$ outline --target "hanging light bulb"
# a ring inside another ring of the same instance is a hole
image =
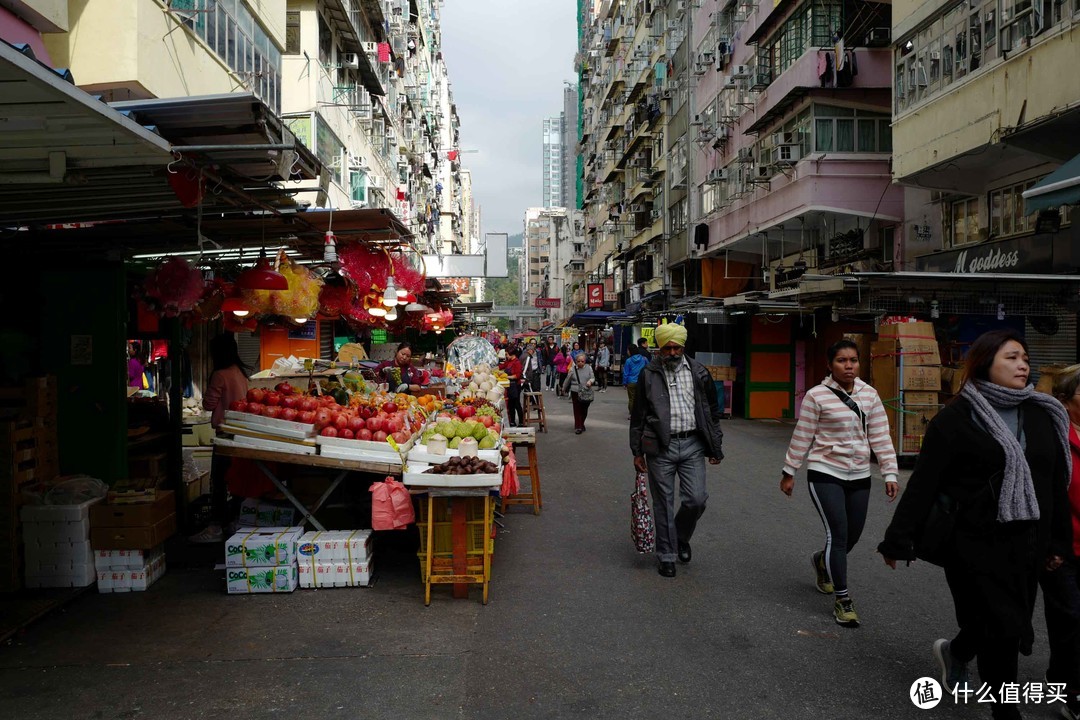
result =
[[[385,313],[385,319],[390,322],[395,321],[398,317],[396,307],[392,307]]]
[[[436,329],[434,332],[438,335],[443,333],[443,331],[440,327],[440,329]]]
[[[378,306],[373,306],[368,309],[369,314],[375,317],[383,317],[387,315],[387,311],[386,308]]]
[[[309,320],[309,318],[303,317],[297,317],[292,319],[298,324],[302,325],[306,324]]]
[[[387,286],[384,292],[382,303],[388,308],[397,304],[397,290],[392,276],[387,277]]]
[[[228,297],[223,301],[222,308],[222,312],[230,312],[237,317],[245,317],[249,315],[251,311],[249,307],[245,305],[241,298],[235,297]]]
[[[405,288],[401,287],[396,289],[396,293],[399,298],[405,298],[409,295],[409,291]]]

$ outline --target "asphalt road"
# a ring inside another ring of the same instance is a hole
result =
[[[42,718],[516,718],[973,718],[990,716],[986,707],[956,708],[949,699],[933,710],[918,710],[908,697],[914,680],[937,673],[929,651],[933,640],[955,632],[952,608],[940,569],[920,565],[890,571],[873,551],[892,511],[879,481],[874,487],[866,532],[850,560],[850,586],[863,627],[845,630],[833,622],[831,598],[817,594],[808,557],[824,537],[801,476],[790,500],[778,491],[779,469],[792,426],[776,422],[726,421],[725,462],[709,469],[709,504],[693,542],[694,560],[670,580],[656,574],[654,557],[636,555],[629,534],[629,501],[634,475],[627,447],[627,416],[623,389],[597,395],[584,435],[573,435],[569,403],[547,395],[550,430],[539,442],[545,508],[538,517],[522,506],[512,509],[497,540],[490,603],[483,607],[475,589],[468,600],[453,600],[447,587],[436,588],[431,606],[424,607],[417,563],[406,538],[379,538],[376,545],[377,585],[369,589],[306,590],[283,596],[225,596],[221,573],[198,567],[171,567],[166,577],[145,594],[85,595],[0,648],[0,716],[27,720]],[[1046,659],[1045,631],[1038,613],[1036,653],[1021,660],[1021,682],[1041,679]],[[1024,707],[1025,717],[1053,717],[1060,705]]]

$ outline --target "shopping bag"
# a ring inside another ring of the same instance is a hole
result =
[[[404,484],[388,476],[382,483],[372,483],[368,491],[372,493],[372,530],[387,530],[402,529],[415,522],[415,515],[412,503],[412,498]]]
[[[647,474],[638,472],[636,479],[636,487],[634,492],[631,496],[631,534],[638,552],[643,554],[655,551],[655,525],[647,493]]]

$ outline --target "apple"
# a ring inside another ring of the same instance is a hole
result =
[[[334,414],[329,409],[324,407],[318,410],[316,414],[316,423],[323,426],[331,424],[334,419]]]
[[[403,426],[402,422],[395,417],[392,417],[384,423],[384,428],[389,434],[394,435],[402,430]]]
[[[392,402],[386,402],[382,407],[382,412],[389,414],[395,413],[398,409],[396,404]]]
[[[367,429],[373,433],[377,432],[382,430],[383,424],[383,420],[379,417],[372,417],[365,420]]]
[[[247,395],[247,401],[261,404],[264,402],[266,391],[260,388],[253,388],[248,390]]]
[[[393,439],[399,444],[403,444],[407,442],[409,438],[409,434],[403,431],[399,431],[392,434]]]
[[[355,433],[356,431],[366,427],[366,423],[364,419],[360,417],[354,416],[349,418],[348,424],[348,428]]]
[[[316,411],[318,408],[318,402],[315,398],[309,397],[303,397],[300,402],[300,411]]]
[[[322,429],[320,435],[327,437],[338,437],[338,431],[336,427],[332,426],[327,426]]]
[[[347,428],[344,429],[339,431],[339,437],[347,439],[354,439],[355,437],[353,430]]]
[[[314,424],[316,420],[316,412],[308,410],[304,410],[299,412],[297,418],[299,422],[306,424]]]
[[[281,414],[284,409],[279,406],[267,406],[264,412],[264,416],[270,418],[279,418]]]
[[[355,431],[355,439],[367,441],[371,441],[373,436],[372,432],[365,427]]]
[[[279,406],[281,402],[282,397],[279,393],[273,392],[267,392],[264,401],[266,405],[271,406]]]
[[[295,409],[286,407],[281,410],[281,419],[288,421],[296,421],[299,412]]]
[[[376,442],[383,442],[387,439],[387,434],[381,430],[374,432],[372,436],[372,440]]]
[[[247,412],[252,414],[261,415],[264,413],[265,406],[257,402],[248,402]]]
[[[460,419],[466,419],[473,416],[475,413],[475,408],[470,405],[462,405],[457,410],[457,414]]]
[[[293,388],[288,382],[284,381],[275,385],[275,390],[282,395],[289,395],[295,392]]]
[[[292,395],[282,396],[281,405],[282,407],[294,409],[299,409],[302,400],[297,396]]]
[[[349,418],[347,414],[343,413],[338,413],[335,417],[333,423],[338,429],[340,431],[346,429],[348,426]]]
[[[242,401],[238,400],[233,402],[229,404],[229,410],[239,412],[247,412],[248,404],[246,401]]]
[[[490,428],[495,423],[492,417],[487,415],[479,416],[479,422],[481,422],[485,427]]]

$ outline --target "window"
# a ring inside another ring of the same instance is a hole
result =
[[[833,45],[833,34],[842,28],[843,14],[843,4],[830,0],[823,0],[816,3],[805,3],[789,17],[779,29],[763,44],[759,54],[759,67],[770,70],[773,81],[800,58],[810,47],[823,47]]]
[[[989,195],[990,232],[993,237],[1005,237],[1025,233],[1034,229],[1036,215],[1025,213],[1025,204],[1022,193],[1036,183],[1038,179],[1033,179],[1022,183],[992,191]],[[1068,221],[1069,213],[1062,213],[1063,221]]]
[[[366,178],[364,172],[354,171],[350,171],[350,190],[352,202],[358,204],[366,204],[367,197]]]
[[[955,246],[986,240],[986,234],[980,226],[980,198],[968,198],[951,203],[949,216],[950,222],[951,244]]]
[[[815,104],[813,108],[814,122],[814,151],[823,153],[834,152],[891,152],[892,147],[890,120],[886,114],[820,104]]]
[[[300,12],[291,11],[286,13],[286,41],[285,54],[300,54],[301,50],[301,34]]]

